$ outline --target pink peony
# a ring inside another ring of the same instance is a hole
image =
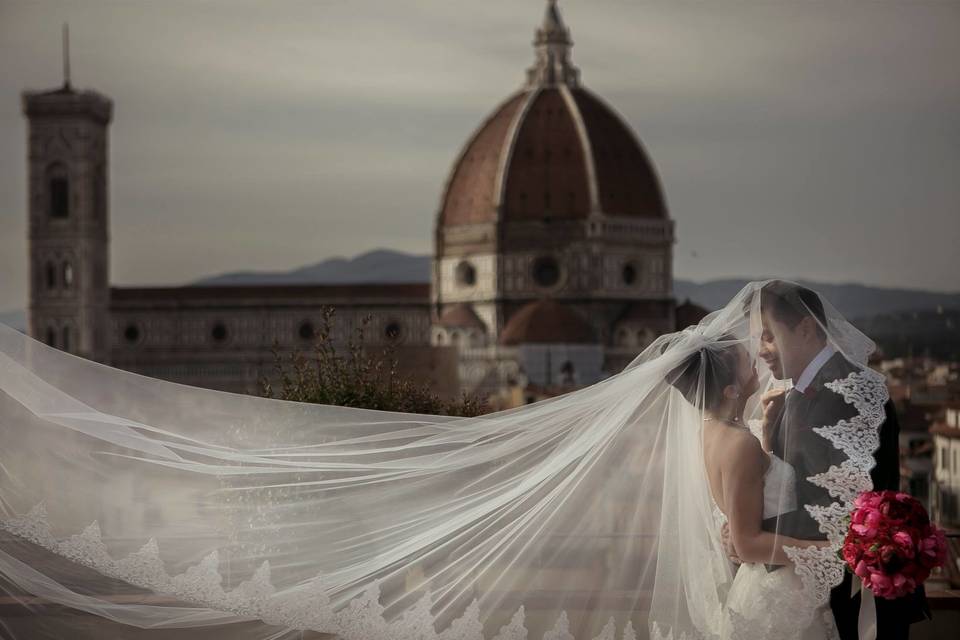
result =
[[[850,570],[862,580],[865,588],[871,589],[877,597],[892,599],[912,593],[929,575],[932,569],[943,564],[946,557],[946,540],[944,531],[930,523],[928,515],[920,502],[903,492],[875,491],[862,493],[854,501],[855,508],[850,517],[850,525],[840,554]]]

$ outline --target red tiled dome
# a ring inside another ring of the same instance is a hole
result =
[[[439,325],[450,328],[459,328],[463,327],[476,328],[486,331],[486,327],[482,321],[477,315],[470,305],[462,303],[458,303],[445,311],[440,317],[438,321]]]
[[[491,114],[468,142],[452,170],[442,202],[440,224],[450,226],[494,221],[501,206],[504,220],[554,218],[586,218],[593,208],[607,215],[646,218],[666,218],[667,212],[659,181],[652,163],[631,130],[616,113],[599,98],[584,88],[556,85],[524,89],[510,97]]]
[[[548,298],[544,298],[526,304],[513,314],[500,334],[499,342],[503,345],[514,345],[534,343],[596,343],[593,329],[584,318],[571,308]]]

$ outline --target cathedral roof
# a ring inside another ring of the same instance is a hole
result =
[[[667,218],[667,213],[660,183],[653,165],[636,136],[616,111],[593,93],[580,85],[579,72],[568,59],[572,42],[554,1],[549,3],[542,27],[536,31],[536,63],[527,73],[527,85],[500,104],[480,125],[466,144],[451,171],[441,203],[439,224],[449,226],[505,220],[556,218],[585,218],[592,213],[643,218]]]
[[[21,96],[22,108],[23,113],[29,117],[39,117],[84,116],[89,117],[103,124],[108,124],[112,117],[112,101],[104,95],[92,90],[84,90],[78,91],[68,86],[64,86],[57,89],[41,91],[24,91]]]
[[[617,319],[617,322],[627,322],[631,321],[648,322],[652,319],[659,319],[669,314],[671,302],[666,300],[633,300],[623,310]]]
[[[485,330],[486,328],[484,324],[474,311],[471,306],[463,303],[458,303],[445,311],[439,319],[438,324],[442,326],[453,328],[470,327]]]
[[[676,310],[676,330],[682,330],[690,326],[697,325],[709,314],[708,310],[686,299],[682,304],[677,305]]]
[[[593,329],[585,319],[570,307],[559,303],[549,297],[527,303],[512,315],[502,331],[499,340],[500,344],[508,346],[533,343],[596,343]]]
[[[111,306],[128,304],[200,301],[205,304],[215,301],[257,300],[290,298],[309,303],[316,300],[342,300],[347,303],[352,300],[380,299],[425,304],[429,302],[429,283],[364,283],[360,284],[299,284],[207,285],[164,287],[110,287]]]

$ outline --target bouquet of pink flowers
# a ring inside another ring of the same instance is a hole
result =
[[[876,596],[891,599],[910,594],[927,579],[931,571],[945,562],[947,549],[944,530],[931,523],[928,514],[920,502],[906,493],[887,490],[865,492],[856,498],[849,528],[840,554],[848,566]]]

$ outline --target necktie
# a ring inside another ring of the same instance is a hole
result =
[[[802,397],[802,393],[795,388],[792,388],[785,394],[783,415],[781,419],[780,429],[778,431],[778,441],[779,449],[784,452],[784,455],[788,455],[786,448],[787,435],[791,429],[795,429],[798,425],[794,424],[795,420],[797,404]]]

